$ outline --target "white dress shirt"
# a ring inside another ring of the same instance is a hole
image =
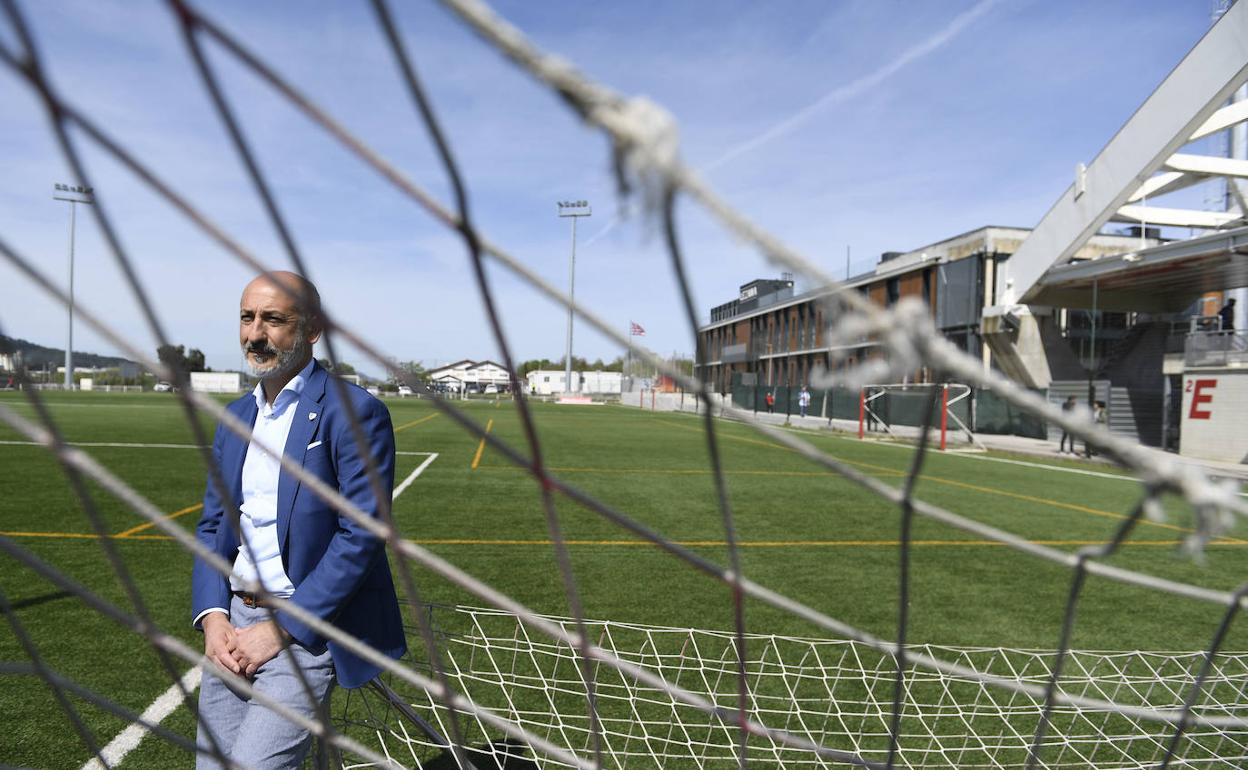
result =
[[[253,394],[257,404],[258,412],[245,458],[241,476],[240,530],[246,544],[250,544],[250,550],[240,543],[230,580],[231,591],[249,591],[249,583],[258,578],[269,594],[283,598],[291,596],[295,589],[283,567],[277,532],[278,487],[281,469],[279,457],[271,454],[261,447],[261,443],[279,451],[284,448],[296,411],[295,407],[314,364],[310,362],[284,386],[271,405],[266,400],[262,383],[258,383]],[[207,614],[214,611],[229,612],[224,608],[209,608],[196,618],[196,625]]]

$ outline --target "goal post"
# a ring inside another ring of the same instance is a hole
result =
[[[971,386],[960,383],[887,383],[864,385],[859,392],[858,437],[863,440],[871,433],[885,433],[891,438],[909,440],[917,438],[925,417],[926,404],[930,403],[932,388],[938,389],[935,414],[931,417],[932,426],[937,429],[938,448],[944,452],[952,441],[984,449],[970,426]]]

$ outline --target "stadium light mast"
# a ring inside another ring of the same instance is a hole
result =
[[[576,224],[578,218],[592,216],[592,211],[587,201],[579,200],[575,201],[557,201],[558,216],[571,218],[571,252],[570,263],[569,296],[570,303],[574,300],[576,240]],[[574,314],[573,307],[569,303],[565,365],[565,372],[564,393],[572,392],[572,355]]]
[[[69,236],[68,333],[65,354],[65,371],[64,386],[66,390],[73,390],[73,365],[72,358],[73,336],[74,294],[74,276],[76,209],[78,203],[93,205],[93,188],[80,185],[72,185],[57,183],[54,187],[54,199],[70,202]]]

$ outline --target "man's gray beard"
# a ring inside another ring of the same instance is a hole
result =
[[[310,347],[301,327],[297,336],[297,342],[291,349],[284,351],[268,346],[277,351],[276,360],[271,364],[264,368],[259,367],[252,362],[247,352],[247,346],[243,346],[244,361],[249,372],[252,376],[262,379],[296,374]]]

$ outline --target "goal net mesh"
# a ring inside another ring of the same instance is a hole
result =
[[[870,763],[884,765],[888,757],[895,679],[895,659],[870,646],[849,640],[747,635],[745,669],[749,713],[817,745],[839,748]],[[529,632],[514,616],[491,609],[431,608],[444,661],[458,690],[535,734],[583,750],[589,749],[591,726],[584,710],[575,707],[587,697],[572,647]],[[896,766],[911,768],[1026,768],[1033,735],[1044,708],[1043,697],[999,690],[974,677],[916,670],[906,678]],[[731,767],[735,759],[733,727],[627,676],[600,670],[595,683],[606,767]],[[737,640],[730,632],[593,621],[585,626],[597,645],[675,685],[703,694],[724,709],[733,709],[738,690]],[[1203,663],[1202,653],[1105,652],[1071,651],[1062,681],[1066,693],[1157,710],[1181,709]],[[1055,729],[1040,748],[1048,768],[1132,768],[1157,766],[1173,733],[1167,725],[1119,714],[1112,707],[1090,708],[1062,705],[1049,714]],[[371,690],[350,691],[339,705],[339,718],[373,732],[390,755],[419,767],[439,744],[412,726],[386,698]],[[957,663],[969,671],[1041,687],[1053,671],[1056,651],[923,645],[916,652]],[[1248,654],[1221,655],[1209,687],[1194,708],[1202,714],[1232,717],[1248,715],[1242,692],[1248,684]],[[1189,732],[1183,767],[1232,767],[1248,761],[1248,735],[1207,728]],[[746,753],[749,766],[832,767],[840,763],[775,742],[750,742]],[[465,733],[474,751],[488,767],[529,757],[524,747],[496,740],[488,726],[476,723]],[[445,712],[428,692],[396,689],[441,735],[446,731]],[[550,618],[570,632],[575,624],[569,618]],[[352,768],[375,767],[372,763],[347,764]]]
[[[502,766],[507,754],[523,755],[543,766],[596,767],[793,765],[887,767],[1242,766],[1247,728],[1243,658],[1221,649],[1248,590],[1221,591],[1124,569],[1109,559],[1144,518],[1163,518],[1162,494],[1182,496],[1196,514],[1187,549],[1194,553],[1248,514],[1237,491],[1062,411],[982,366],[939,335],[925,306],[904,300],[889,308],[874,305],[732,208],[679,158],[676,123],[652,101],[616,93],[541,50],[477,0],[444,0],[443,5],[506,58],[549,88],[609,141],[621,195],[636,198],[663,235],[681,305],[695,340],[697,317],[674,211],[677,205],[695,205],[771,262],[820,287],[829,352],[870,341],[879,354],[858,363],[830,356],[817,386],[855,391],[870,383],[896,382],[921,369],[944,381],[991,389],[1014,408],[1068,429],[1140,479],[1139,498],[1105,542],[1072,552],[1042,544],[916,497],[928,442],[920,441],[901,485],[885,483],[791,432],[724,402],[700,410],[726,556],[721,564],[671,540],[549,470],[521,388],[514,404],[525,441],[514,447],[450,399],[433,399],[435,407],[498,456],[532,475],[571,619],[546,617],[403,535],[385,506],[374,518],[286,457],[281,466],[318,497],[386,542],[413,626],[411,659],[394,662],[292,602],[269,596],[271,605],[384,668],[388,685],[352,694],[365,702],[338,721],[323,713],[306,718],[265,697],[153,623],[151,610],[102,523],[99,495],[115,497],[213,569],[228,575],[231,568],[113,471],[67,443],[37,390],[25,389],[35,417],[0,403],[0,420],[57,458],[130,602],[124,607],[82,585],[10,537],[0,537],[0,549],[12,560],[148,641],[177,688],[185,666],[199,664],[311,732],[345,764],[416,765],[421,741],[444,748],[444,766]],[[221,56],[246,69],[434,221],[460,236],[504,367],[515,372],[515,362],[486,272],[487,265],[525,282],[626,350],[630,340],[591,308],[568,297],[477,227],[454,150],[418,77],[418,52],[408,52],[385,0],[372,2],[383,50],[402,79],[451,184],[453,206],[422,188],[203,10],[180,0],[167,2],[186,49],[286,251],[283,264],[262,260],[63,92],[50,79],[20,5],[5,0],[0,65],[39,96],[68,166],[81,184],[92,186],[83,148],[110,157],[241,263],[258,272],[289,267],[313,279],[212,62]],[[716,432],[721,415],[744,422],[769,439],[896,507],[900,532],[897,624],[889,639],[873,635],[753,579],[744,570]],[[911,523],[919,516],[1070,571],[1070,588],[1053,651],[933,648],[909,637]],[[628,626],[585,617],[556,502],[578,506],[670,557],[672,569],[691,569],[729,590],[732,632]],[[1070,649],[1084,582],[1092,576],[1219,607],[1223,618],[1203,650],[1187,655],[1093,654]],[[103,693],[86,690],[48,666],[6,599],[0,607],[31,662],[0,664],[3,673],[36,676],[52,691],[89,751],[100,749],[77,713],[83,701],[150,728],[160,737],[195,752],[193,741],[147,721]],[[75,306],[77,317],[118,350],[173,383],[197,444],[208,445],[200,420],[207,415],[243,440],[252,440],[251,430],[108,324],[106,309]],[[90,210],[154,338],[163,346],[170,340],[112,218],[109,195],[100,192]],[[390,373],[419,386],[351,324],[348,308],[324,308],[329,359],[347,342]],[[744,618],[746,602],[759,602],[820,630],[823,640],[748,635]],[[417,570],[450,582],[492,610],[435,611],[419,603]],[[0,258],[53,301],[70,304],[56,280],[0,233]],[[689,393],[712,402],[704,384],[640,349],[633,354]],[[208,451],[201,453],[208,482],[224,489],[220,470]],[[216,743],[200,750],[223,760]]]
[[[912,442],[917,437],[926,423],[932,425],[931,440],[938,442],[942,449],[949,443],[963,446],[974,445],[982,449],[970,427],[973,422],[971,389],[967,386],[955,383],[897,384],[867,384],[858,393],[857,429],[863,438],[869,434]]]

